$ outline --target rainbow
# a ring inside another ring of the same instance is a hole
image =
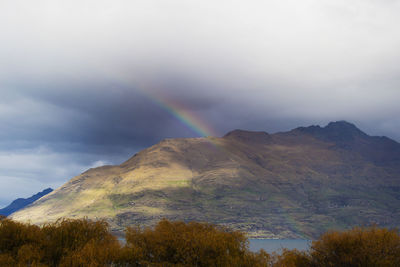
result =
[[[198,115],[192,112],[187,108],[181,104],[167,97],[157,90],[153,90],[148,86],[144,86],[144,84],[137,81],[134,83],[136,84],[135,89],[142,94],[154,102],[158,106],[166,111],[188,128],[201,137],[207,137],[209,136],[216,137],[220,135]],[[128,87],[125,79],[121,77],[118,80],[118,85],[122,85],[122,87]]]
[[[216,136],[218,135],[211,126],[207,125],[203,119],[189,110],[179,103],[160,94],[160,93],[155,94],[148,91],[147,90],[146,95],[150,98],[160,107],[165,110],[179,121],[198,135],[202,137],[212,136]]]
[[[216,137],[220,135],[199,116],[188,109],[181,104],[167,97],[157,90],[150,90],[149,86],[145,86],[141,83],[136,81],[135,89],[142,94],[154,102],[158,106],[166,111],[188,128],[201,137],[206,137],[211,136]],[[119,79],[119,84],[127,85],[126,84],[123,79]]]

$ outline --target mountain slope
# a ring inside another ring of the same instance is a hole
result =
[[[315,237],[330,228],[342,229],[357,225],[374,223],[384,226],[398,226],[400,217],[400,144],[387,138],[368,136],[353,125],[343,121],[329,124],[325,127],[314,126],[297,128],[289,132],[273,134],[236,130],[219,139],[214,137],[165,140],[137,154],[119,166],[105,166],[90,170],[72,179],[61,187],[24,210],[13,214],[14,219],[40,223],[64,216],[71,217],[107,218],[115,231],[134,224],[151,225],[161,219],[206,221],[225,225],[247,232],[252,236],[265,237]]]
[[[9,205],[6,207],[2,209],[0,209],[0,215],[8,216],[13,213],[24,208],[40,198],[48,194],[54,190],[50,188],[48,188],[30,197],[25,199],[23,198],[19,198],[15,200]]]

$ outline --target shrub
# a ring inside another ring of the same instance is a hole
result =
[[[44,237],[41,230],[39,226],[33,225],[25,224],[13,221],[9,219],[4,218],[0,220],[0,254],[5,254],[9,255],[15,259],[17,258],[19,250],[24,246],[29,246],[30,249],[40,250],[40,247],[44,239]],[[24,248],[28,250],[28,247]]]
[[[299,251],[295,249],[293,250],[283,249],[281,254],[278,254],[274,253],[273,258],[273,266],[276,267],[306,267],[311,266],[311,258],[309,254],[307,252]]]
[[[41,227],[34,225],[19,223],[3,217],[0,221],[0,266],[58,266],[63,263],[66,266],[90,266],[85,263],[91,262],[99,264],[94,266],[103,266],[117,260],[120,247],[119,243],[116,238],[109,232],[107,223],[100,221],[94,222],[86,219],[72,220],[60,220],[54,223],[48,224]],[[82,264],[79,260],[83,258],[87,261]]]
[[[108,224],[104,221],[93,221],[86,219],[79,219],[75,220],[67,219],[61,219],[54,223],[47,224],[42,227],[42,231],[45,237],[43,244],[45,248],[45,261],[51,265],[56,266],[60,263],[63,257],[70,257],[70,254],[75,254],[80,251],[89,243],[95,244],[101,246],[114,244],[118,242],[114,236],[109,231]]]
[[[244,234],[236,231],[231,231],[226,228],[204,223],[192,223],[161,221],[153,228],[128,228],[126,232],[126,244],[123,248],[118,240],[110,233],[107,222],[101,221],[91,221],[86,219],[70,220],[63,219],[40,227],[33,225],[16,222],[3,218],[0,222],[0,266],[68,266],[72,267],[85,266],[198,266],[250,266],[254,267],[269,266],[270,256],[264,251],[255,253],[248,251],[248,241]]]
[[[231,231],[225,228],[205,223],[198,223],[170,222],[166,220],[162,220],[156,225],[154,229],[148,228],[142,230],[138,228],[128,228],[126,234],[127,252],[129,263],[136,265],[146,264],[165,266],[266,266],[268,257],[267,253],[253,254],[248,249],[248,241],[243,233],[235,231]]]
[[[270,255],[262,250],[256,253],[251,252],[248,248],[248,240],[243,233],[211,224],[193,222],[189,223],[179,222],[160,221],[154,228],[126,228],[126,243],[123,247],[116,238],[110,233],[107,222],[101,221],[91,221],[87,219],[71,220],[61,220],[41,227],[33,225],[16,222],[6,218],[0,218],[0,266],[29,266],[33,267],[56,266],[82,267],[119,266],[207,266],[274,267],[371,266],[399,266],[400,258],[400,236],[397,230],[380,229],[376,227],[366,228],[355,228],[351,230],[342,232],[329,232],[321,236],[319,240],[314,241],[309,251],[305,252],[284,249],[281,254]]]
[[[82,249],[73,251],[63,258],[59,265],[62,267],[76,267],[80,266],[84,267],[88,266],[92,267],[109,266],[118,266],[123,264],[120,259],[121,246],[118,241],[114,242],[102,242],[98,243],[93,240],[87,243]]]
[[[16,264],[16,262],[10,254],[6,253],[1,253],[0,256],[0,266],[15,266]]]
[[[343,232],[330,232],[325,234],[318,240],[313,242],[310,253],[314,266],[368,266],[372,267],[377,266],[399,266],[400,260],[400,239],[399,232],[395,230],[382,229],[375,227],[369,228],[354,228],[351,230]]]

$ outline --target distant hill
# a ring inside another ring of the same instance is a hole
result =
[[[24,208],[40,198],[48,194],[54,190],[50,188],[48,188],[28,198],[19,198],[15,200],[9,205],[6,207],[2,209],[0,209],[0,215],[8,216],[13,213],[19,210]]]
[[[329,229],[345,229],[357,225],[376,224],[387,227],[400,227],[400,144],[386,137],[371,137],[349,122],[341,121],[329,123],[326,127],[314,126],[297,128],[288,132],[272,134],[239,130],[231,131],[223,137],[168,139],[140,152],[119,166],[105,166],[88,170],[28,207],[11,215],[14,219],[39,223],[63,217],[76,218],[86,216],[90,218],[104,218],[110,222],[112,229],[118,231],[129,225],[153,225],[162,218],[189,221],[205,221],[224,225],[247,232],[254,237],[313,238]]]

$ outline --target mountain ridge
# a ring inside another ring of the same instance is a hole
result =
[[[155,145],[141,151],[120,165],[91,169],[73,178],[65,184],[26,209],[13,214],[13,219],[38,223],[63,217],[77,218],[85,215],[91,218],[105,218],[111,225],[113,230],[118,231],[129,225],[153,225],[160,219],[205,221],[229,226],[234,229],[245,231],[254,237],[312,238],[329,229],[345,229],[352,226],[373,223],[395,228],[400,220],[400,144],[390,139],[368,136],[352,124],[341,121],[322,127],[300,127],[288,132],[272,134],[239,130],[234,130],[221,137],[166,139]]]
[[[28,198],[20,198],[16,199],[13,201],[7,206],[1,209],[0,210],[0,215],[7,216],[17,211],[22,209],[31,204],[35,201],[48,194],[52,192],[54,190],[51,188],[47,188],[42,191],[35,194]]]

